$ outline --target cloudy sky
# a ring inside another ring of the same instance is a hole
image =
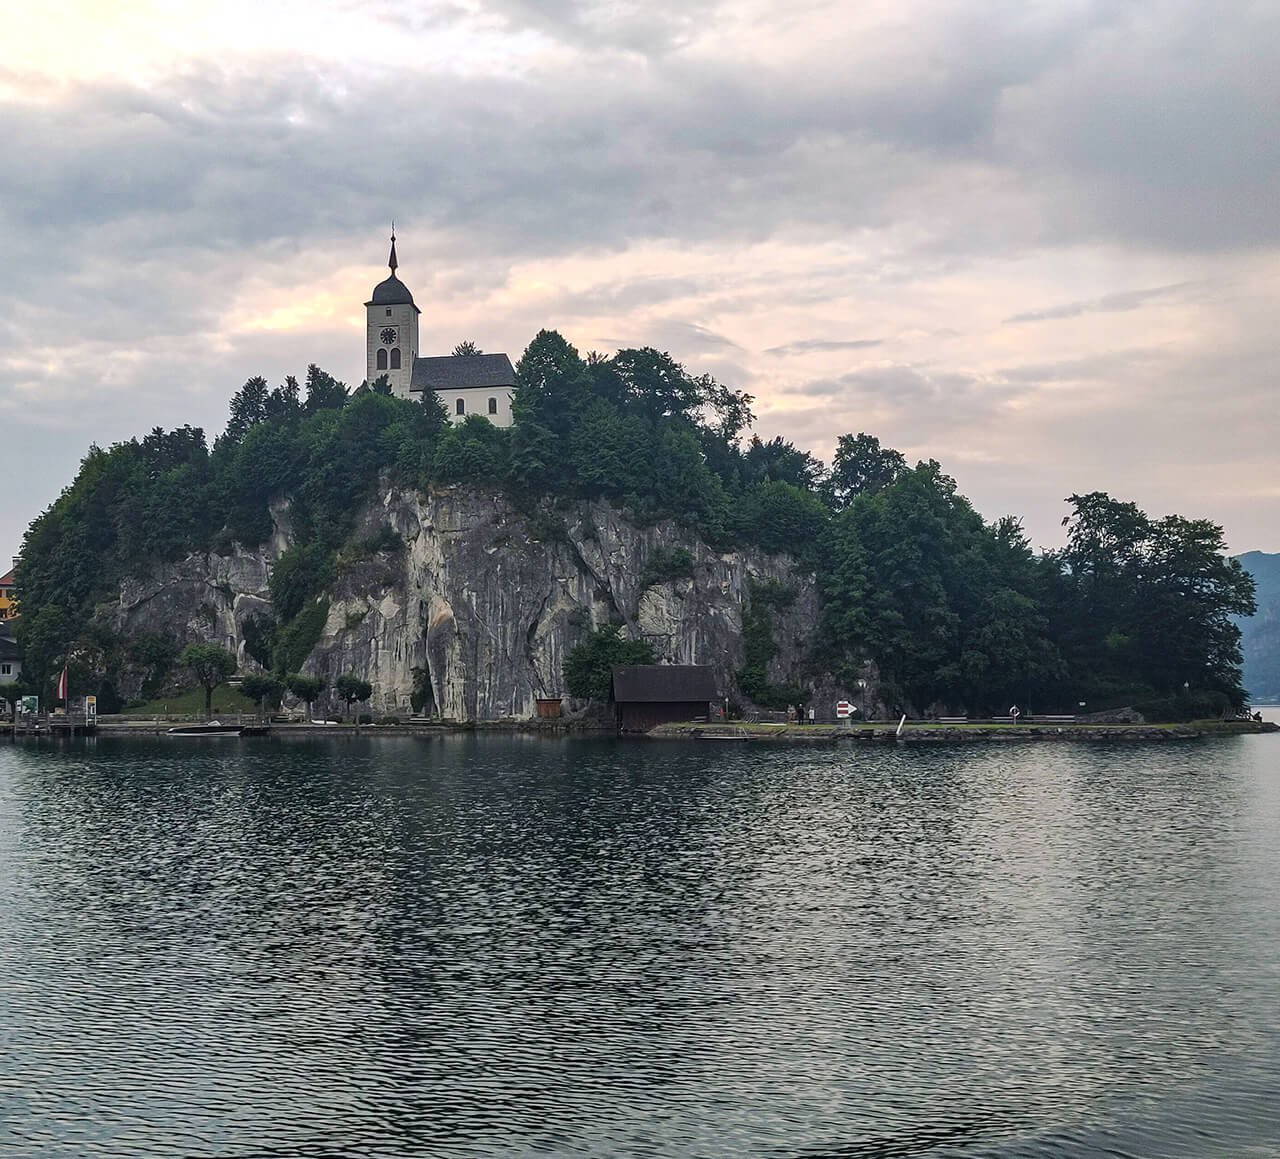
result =
[[[16,551],[25,525],[71,478],[85,447],[187,422],[220,431],[230,394],[252,373],[277,381],[314,361],[351,383],[363,377],[363,301],[384,272],[388,221],[396,219],[402,275],[422,308],[422,348],[444,354],[463,337],[516,358],[539,327],[557,327],[583,351],[650,343],[756,397],[760,435],[782,434],[827,458],[839,432],[868,430],[913,458],[937,457],[987,517],[1019,512],[1038,544],[1059,543],[1064,495],[1092,488],[1225,525],[1232,550],[1280,550],[1276,326],[1280,311],[1280,5],[1259,0],[505,0],[52,0],[9,6],[0,51],[0,440],[5,481],[0,556]]]

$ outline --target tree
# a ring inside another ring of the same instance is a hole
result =
[[[216,645],[194,643],[186,646],[178,657],[178,662],[190,670],[197,681],[205,690],[205,716],[210,716],[212,711],[211,702],[214,689],[227,680],[236,671],[236,659],[230,652]]]
[[[327,682],[320,677],[310,676],[295,672],[287,676],[285,682],[290,692],[300,700],[305,702],[307,710],[307,719],[311,720],[313,703],[327,687]]]
[[[340,675],[334,683],[334,688],[337,693],[345,702],[349,712],[352,702],[366,702],[372,694],[373,688],[369,682],[359,678],[352,673],[348,672]],[[359,719],[357,714],[356,720],[357,728],[359,727]]]
[[[271,667],[279,626],[275,619],[269,615],[255,612],[245,617],[241,626],[246,654],[264,668]]]
[[[765,551],[791,554],[811,561],[829,518],[829,511],[815,495],[789,483],[780,481],[767,481],[754,490],[749,503],[751,535]]]
[[[264,377],[256,376],[249,379],[231,398],[228,424],[221,441],[234,445],[240,442],[252,427],[266,420],[268,416],[267,409],[270,392]]]
[[[269,673],[256,673],[247,675],[242,679],[240,688],[243,695],[258,704],[260,713],[264,713],[268,707],[278,707],[284,687],[283,682],[277,677]]]
[[[906,461],[899,452],[890,448],[882,448],[878,438],[864,433],[840,436],[825,490],[829,504],[836,510],[844,508],[856,495],[881,491],[895,481],[906,468]]]
[[[468,340],[464,340],[454,347],[452,352],[453,356],[462,357],[479,355],[483,353],[474,341]]]
[[[647,641],[623,639],[619,625],[607,623],[569,652],[563,666],[563,674],[566,688],[572,696],[600,700],[607,699],[610,693],[613,667],[621,665],[652,664],[655,658],[652,646]]]
[[[823,464],[809,453],[801,451],[788,441],[779,436],[768,442],[762,442],[758,436],[753,436],[743,457],[751,475],[759,481],[783,482],[807,491],[816,491],[823,480],[824,471]]]
[[[1228,559],[1221,527],[1206,520],[1190,520],[1174,515],[1152,520],[1133,503],[1117,500],[1102,491],[1068,497],[1073,510],[1063,521],[1069,533],[1066,547],[1051,558],[1058,571],[1050,585],[1062,648],[1076,673],[1103,687],[1144,686],[1162,697],[1177,696],[1187,689],[1224,693],[1237,708],[1245,701],[1240,681],[1240,632],[1232,617],[1251,615],[1255,609],[1253,581],[1236,560]]]
[[[345,384],[335,379],[314,364],[309,364],[306,376],[306,397],[303,410],[309,415],[324,409],[342,408],[349,398],[349,391]]]

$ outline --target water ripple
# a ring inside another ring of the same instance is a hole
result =
[[[1269,737],[1111,752],[1081,746],[864,752],[461,738],[193,745],[113,741],[0,749],[0,1140],[6,1156],[182,1156],[252,1159],[390,1156],[767,1156],[773,1159],[1280,1155],[1280,1087],[1280,794]]]

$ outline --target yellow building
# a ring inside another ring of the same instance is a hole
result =
[[[15,585],[15,572],[12,568],[8,573],[0,578],[0,620],[7,620],[16,617],[18,613],[18,608]]]

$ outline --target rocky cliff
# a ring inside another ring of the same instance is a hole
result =
[[[661,662],[712,664],[728,692],[732,673],[743,661],[742,615],[751,582],[773,581],[796,588],[796,600],[774,616],[774,636],[779,648],[768,675],[779,683],[799,676],[818,614],[812,577],[797,574],[792,560],[749,551],[718,552],[673,523],[637,528],[604,501],[563,504],[523,515],[499,494],[458,487],[424,495],[389,489],[361,512],[352,542],[362,542],[390,527],[404,545],[389,551],[341,555],[321,636],[303,669],[331,681],[350,670],[374,684],[373,713],[408,714],[415,668],[426,670],[435,709],[448,719],[483,720],[533,716],[537,697],[566,696],[560,669],[568,652],[596,626],[619,620],[629,635],[650,640]],[[226,556],[199,554],[124,583],[113,614],[116,628],[127,636],[153,631],[175,639],[212,641],[237,651],[243,671],[255,667],[244,651],[244,623],[250,615],[270,610],[268,578],[272,564],[293,541],[288,510],[284,504],[273,510],[275,529],[269,542],[255,551]],[[693,557],[692,574],[663,580],[661,562],[681,547]]]

